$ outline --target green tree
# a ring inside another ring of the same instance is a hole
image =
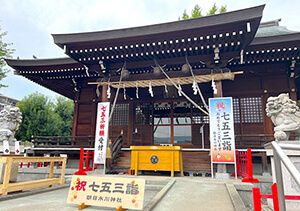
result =
[[[190,19],[189,15],[187,13],[185,9],[182,16],[183,21],[184,20]],[[180,18],[179,17],[179,19],[180,19]]]
[[[0,81],[4,78],[6,77],[6,73],[8,72],[5,68],[6,63],[5,62],[4,58],[9,58],[11,57],[14,50],[8,47],[12,44],[11,43],[7,43],[3,41],[4,38],[7,33],[8,32],[2,32],[1,27],[0,25]],[[5,87],[6,86],[0,83],[0,88],[3,87]]]
[[[196,4],[192,10],[191,14],[191,18],[203,17],[202,16],[202,10],[198,4]]]
[[[218,9],[215,3],[213,5],[209,10],[207,14],[207,16],[214,15],[217,13]]]
[[[54,110],[55,105],[44,95],[37,93],[35,93],[23,98],[17,105],[20,109],[22,113],[23,119],[19,129],[16,136],[17,140],[29,141],[31,138],[31,136],[50,136],[61,135],[62,122],[60,117]]]
[[[191,16],[189,16],[185,9],[182,16],[183,21],[184,20],[190,19],[203,17],[202,13],[202,9],[201,8],[197,3],[192,10],[191,12]],[[212,15],[219,14],[227,12],[227,7],[226,5],[222,5],[219,9],[215,3],[213,5],[206,14],[206,16]],[[180,21],[180,18],[179,19]]]
[[[74,105],[73,101],[61,96],[59,96],[58,98],[57,96],[56,103],[54,109],[55,113],[59,115],[60,116],[60,120],[62,124],[61,128],[59,129],[61,130],[60,135],[63,136],[69,136],[71,135],[73,119],[73,115]]]
[[[219,10],[220,15],[222,13],[228,12],[227,11],[227,6],[226,5],[222,5]]]

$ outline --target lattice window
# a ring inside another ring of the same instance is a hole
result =
[[[142,125],[148,124],[152,123],[152,108],[151,104],[147,103],[144,104],[136,106],[135,111],[135,124]]]
[[[233,111],[234,123],[240,123],[240,112],[239,103],[239,99],[237,98],[233,98]]]
[[[129,104],[116,104],[115,107],[112,118],[111,123],[111,125],[128,125],[129,109]]]
[[[204,124],[202,123],[207,124],[209,124],[209,118],[206,114],[206,116],[193,116],[192,119],[192,123],[195,124]]]
[[[245,123],[259,123],[263,122],[262,103],[261,97],[250,97],[246,98],[241,98],[240,101],[241,110],[242,122]]]

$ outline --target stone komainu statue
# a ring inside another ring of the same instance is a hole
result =
[[[5,106],[0,112],[0,143],[6,140],[8,141],[10,146],[14,145],[15,140],[16,142],[15,135],[15,134],[19,127],[22,121],[22,113],[21,113],[19,108],[18,107],[7,105],[9,106]]]
[[[266,112],[268,117],[270,117],[274,125],[275,125],[274,130],[274,136],[277,141],[287,141],[289,138],[290,132],[291,132],[295,131],[299,136],[300,132],[300,110],[295,101],[294,101],[289,98],[289,94],[280,94],[279,96],[275,97],[269,97],[267,101],[266,108]]]

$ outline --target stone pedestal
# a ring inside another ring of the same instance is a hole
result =
[[[300,196],[300,188],[292,177],[291,175],[286,168],[283,163],[281,164],[282,168],[282,174],[283,178],[284,188],[285,195],[295,195]],[[300,172],[300,151],[294,150],[283,150],[285,153],[290,159],[295,166]],[[267,156],[271,156],[271,161],[272,173],[273,183],[276,183],[275,167],[274,168],[273,150],[270,144],[265,146],[267,150]],[[299,210],[300,205],[300,201],[298,200],[288,201],[287,199],[286,204],[287,211],[288,210],[292,211],[295,210]],[[281,141],[280,143],[295,144],[299,144],[300,146],[300,141]],[[268,199],[268,205],[273,208],[273,203],[271,199]]]
[[[227,173],[227,171],[226,164],[217,164],[217,171],[215,175],[215,178],[218,179],[229,179],[230,177],[229,173]]]

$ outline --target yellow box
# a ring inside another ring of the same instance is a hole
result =
[[[183,170],[182,159],[181,146],[131,146],[131,170],[134,170],[136,177],[139,170],[143,170],[164,171],[170,171],[172,178],[174,175],[174,171],[180,171],[183,177]]]

